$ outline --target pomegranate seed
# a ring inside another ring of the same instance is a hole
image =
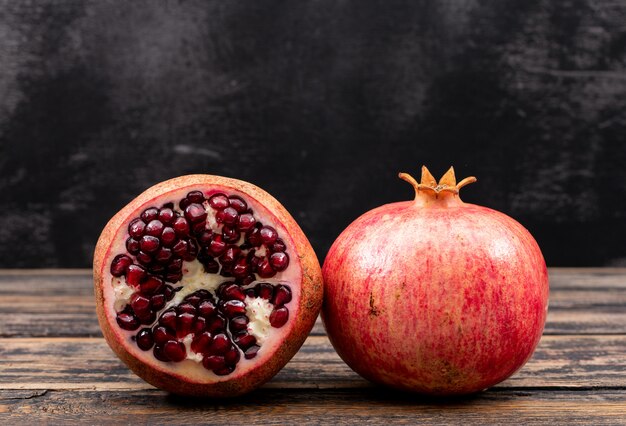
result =
[[[152,207],[152,208],[145,209],[140,216],[141,218],[146,224],[155,219],[158,217],[158,211],[156,208]]]
[[[252,345],[245,351],[244,356],[246,359],[250,359],[254,358],[257,354],[260,348],[258,345]]]
[[[248,208],[247,204],[241,197],[233,195],[229,197],[229,199],[230,207],[234,208],[237,212],[238,213],[242,213],[246,212]]]
[[[224,355],[224,359],[227,365],[235,365],[240,359],[240,353],[238,349],[234,346],[232,344],[230,348]]]
[[[181,314],[186,313],[192,314],[194,317],[196,314],[196,308],[190,303],[183,303],[176,307],[176,310],[177,314]]]
[[[212,299],[212,294],[208,291],[204,289],[200,289],[191,295],[191,296],[198,297],[200,298],[198,302],[200,302],[207,299]]]
[[[221,315],[217,315],[211,319],[209,324],[207,326],[207,331],[211,332],[213,334],[225,330],[226,325],[226,321]]]
[[[163,293],[168,301],[172,299],[174,295],[175,292],[171,286],[167,285],[166,285],[163,291]]]
[[[141,251],[136,255],[137,259],[143,266],[147,266],[151,264],[152,262],[152,256],[149,254],[142,251]]]
[[[150,312],[150,299],[147,298],[137,293],[132,296],[131,301],[131,306],[136,315],[140,316]]]
[[[191,305],[194,309],[198,307],[198,305],[201,301],[204,298],[199,294],[198,294],[200,290],[197,292],[195,292],[185,297],[184,300],[185,304],[187,304]]]
[[[231,207],[224,208],[226,209],[221,210],[216,213],[215,219],[217,223],[223,223],[227,225],[235,225],[238,220],[238,213],[235,209]]]
[[[152,334],[150,328],[144,328],[139,331],[136,336],[136,341],[137,345],[141,350],[146,351],[152,348],[154,342]]]
[[[158,218],[162,223],[166,224],[170,224],[174,221],[175,217],[175,215],[172,209],[165,207],[167,208],[163,208],[159,211]]]
[[[227,226],[225,224],[222,230],[222,236],[224,240],[225,241],[229,243],[235,243],[239,241],[240,237],[240,233],[236,228]]]
[[[134,239],[131,237],[126,240],[126,248],[129,253],[133,255],[135,255],[139,253],[140,249],[140,244],[138,240]]]
[[[167,274],[166,273],[165,280],[171,283],[175,283],[181,280],[183,275],[182,272],[171,272]]]
[[[149,276],[140,284],[140,288],[142,293],[151,295],[156,293],[163,288],[163,280],[157,277],[153,276]]]
[[[156,253],[155,258],[158,262],[163,264],[166,263],[172,258],[173,254],[171,250],[167,248],[162,248]]]
[[[157,311],[163,308],[165,304],[165,295],[163,294],[157,294],[153,296],[152,296],[150,300],[150,306],[152,310]]]
[[[289,257],[286,253],[282,252],[275,252],[270,256],[269,260],[270,264],[275,271],[280,272],[284,271],[288,267],[289,263]]]
[[[222,289],[220,293],[220,297],[225,300],[238,300],[243,302],[245,295],[243,291],[239,285],[233,283],[226,286]]]
[[[165,354],[171,361],[178,362],[183,361],[186,357],[186,351],[185,346],[181,343],[174,340],[170,340],[165,343],[163,350]]]
[[[130,223],[128,227],[128,232],[130,236],[136,239],[139,239],[144,234],[145,224],[140,218],[137,218],[130,222]]]
[[[122,254],[115,256],[112,262],[110,270],[112,275],[115,277],[119,277],[125,274],[129,266],[133,263],[131,258],[129,256]]]
[[[261,230],[257,227],[261,224],[257,223],[254,228],[253,228],[246,233],[246,242],[252,246],[257,247],[261,246],[263,242],[261,238],[260,231]]]
[[[270,315],[270,323],[272,327],[279,328],[283,326],[287,322],[289,315],[289,310],[285,307],[279,307],[281,308],[274,309]]]
[[[198,249],[196,243],[192,240],[188,240],[188,248],[187,253],[182,258],[186,261],[194,261],[198,253]]]
[[[204,229],[197,237],[197,240],[200,246],[204,247],[208,246],[211,241],[213,237],[213,233],[209,230]]]
[[[246,296],[253,298],[256,297],[254,288],[249,288],[245,290]]]
[[[203,317],[207,318],[212,315],[215,311],[215,307],[214,303],[209,300],[204,300],[206,301],[201,302],[198,307],[198,313]]]
[[[154,322],[156,318],[156,313],[149,311],[147,311],[143,313],[137,313],[137,317],[140,321],[141,324],[149,325],[150,324],[154,323]]]
[[[141,251],[145,252],[146,253],[152,253],[157,251],[160,245],[160,243],[159,239],[153,236],[148,235],[144,235],[141,239],[140,241],[140,245]]]
[[[195,319],[195,315],[188,313],[181,313],[177,318],[177,329],[176,329],[178,337],[183,337],[191,333],[191,328]]]
[[[235,262],[241,253],[241,251],[238,246],[233,245],[229,245],[226,249],[224,253],[220,257],[220,261],[224,264],[231,264]]]
[[[194,322],[192,326],[192,333],[196,334],[201,333],[206,329],[206,319],[203,317],[197,317]]]
[[[273,298],[272,302],[275,306],[279,307],[285,304],[290,302],[292,299],[292,295],[290,287],[283,285],[278,285],[275,289]]]
[[[127,313],[122,312],[117,314],[116,320],[121,329],[128,330],[136,330],[140,324],[137,318],[133,314]]]
[[[192,224],[192,230],[195,235],[197,235],[201,233],[208,228],[206,228],[206,223],[205,221],[201,221],[194,224]]]
[[[189,235],[190,230],[188,221],[183,217],[181,216],[176,218],[172,226],[176,233],[179,237],[185,237]]]
[[[126,274],[126,281],[129,285],[137,287],[144,278],[146,274],[145,270],[142,266],[133,264],[128,267]]]
[[[247,333],[246,331],[235,336],[233,340],[235,344],[237,344],[241,349],[245,350],[256,343],[256,338],[252,335]]]
[[[158,346],[158,345],[154,347],[153,352],[155,358],[161,361],[166,362],[170,362],[169,358],[165,355],[164,351],[163,346]]]
[[[159,320],[159,324],[160,324],[171,329],[175,329],[176,327],[177,317],[176,312],[172,309],[168,309],[168,310],[164,312],[161,316]]]
[[[270,250],[273,252],[285,252],[287,247],[283,240],[279,238],[271,245]]]
[[[159,263],[155,262],[154,262],[149,265],[148,266],[148,270],[151,272],[159,275],[165,271],[165,266]]]
[[[268,259],[266,258],[262,260],[261,261],[257,267],[256,273],[262,278],[269,278],[273,277],[276,273],[276,272],[271,266]]]
[[[162,222],[156,219],[151,221],[146,225],[145,230],[145,234],[150,236],[159,237],[161,234],[163,230],[164,226]]]
[[[221,305],[221,310],[227,317],[231,318],[240,315],[245,314],[245,307],[246,307],[245,303],[239,300],[229,300],[225,302]]]
[[[170,247],[176,242],[177,236],[175,230],[171,227],[165,227],[162,232],[161,235],[161,241],[162,245],[166,247]]]
[[[202,192],[200,191],[192,191],[188,193],[186,198],[191,202],[200,204],[204,202],[205,198]]]
[[[191,223],[195,223],[202,222],[206,219],[207,213],[203,206],[199,204],[193,203],[186,207],[184,212],[185,216]]]
[[[215,235],[215,236],[208,246],[208,250],[211,255],[215,257],[219,256],[225,252],[227,246],[226,244],[223,240],[221,235]]]
[[[274,288],[273,286],[267,283],[260,283],[255,286],[255,295],[266,300],[271,300],[273,296]]]
[[[263,243],[267,245],[273,244],[277,239],[278,235],[276,231],[273,227],[267,226],[265,226],[260,229],[260,236]]]
[[[238,278],[238,283],[243,286],[246,286],[252,283],[256,280],[256,277],[252,274],[250,274],[245,277],[241,278]],[[253,289],[249,289],[252,290],[253,292]]]
[[[225,194],[221,193],[218,193],[210,197],[208,201],[209,205],[214,209],[218,210],[222,210],[228,207],[229,207],[230,203],[228,198],[227,198]]]
[[[157,345],[164,345],[167,341],[171,340],[175,340],[175,336],[173,332],[167,328],[163,326],[159,326],[154,329],[153,333],[153,337],[154,341]]]
[[[247,261],[245,257],[241,257],[233,267],[232,272],[234,276],[238,278],[242,278],[248,276],[250,272],[250,268]]]
[[[183,262],[181,258],[176,258],[172,260],[168,266],[168,272],[180,272],[182,269]]]
[[[204,263],[210,260],[212,260],[212,255],[208,252],[208,248],[205,246],[201,246],[198,253],[197,259],[202,263]]]
[[[179,203],[179,205],[180,209],[184,211],[187,206],[191,204],[191,201],[188,199],[187,198],[183,198]]]
[[[219,376],[224,376],[229,374],[233,372],[235,368],[236,367],[230,366],[225,366],[224,368],[218,369],[213,370],[213,373]]]
[[[247,317],[245,316],[239,316],[232,318],[229,323],[230,329],[232,331],[239,331],[246,330],[249,321]]]
[[[205,368],[209,370],[220,370],[224,368],[225,366],[225,361],[223,356],[215,355],[211,355],[209,356],[205,356],[203,359],[203,363],[202,361],[204,368]]]
[[[204,354],[208,352],[209,346],[212,340],[212,335],[206,331],[194,337],[194,338],[191,344],[191,349],[196,353],[200,353]]]
[[[249,260],[250,270],[255,273],[258,269],[258,265],[259,266],[263,259],[262,257],[258,257],[255,255],[250,256],[250,253],[254,253],[253,252],[252,250],[249,254],[248,259]]]
[[[225,334],[221,333],[214,336],[210,345],[209,349],[209,353],[216,355],[222,355],[228,350],[230,346],[230,342],[228,338]]]
[[[204,268],[206,273],[210,273],[214,274],[218,272],[219,270],[219,265],[217,261],[211,259],[204,263]]]
[[[189,245],[186,240],[179,240],[172,248],[172,250],[176,255],[181,256],[186,255],[189,247]]]
[[[252,214],[248,213],[244,213],[239,216],[237,224],[237,229],[244,232],[249,230],[253,228],[256,222],[256,220]]]

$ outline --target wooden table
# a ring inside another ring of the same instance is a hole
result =
[[[152,387],[136,377],[112,353],[102,338],[95,315],[90,270],[0,270],[0,424],[74,423],[80,421],[91,424],[150,423],[309,424],[378,423],[523,424],[626,424],[626,269],[551,269],[550,311],[544,336],[532,360],[512,378],[485,392],[465,398],[436,400],[375,387],[351,371],[334,352],[319,322],[299,353],[273,380],[252,394],[233,400],[197,400],[170,395]]]

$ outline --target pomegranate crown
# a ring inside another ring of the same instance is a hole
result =
[[[422,190],[432,191],[436,196],[443,192],[447,192],[456,195],[458,194],[461,188],[471,183],[476,182],[477,179],[473,176],[467,177],[457,183],[455,175],[454,168],[450,167],[446,173],[441,178],[438,183],[436,180],[427,168],[426,166],[422,166],[421,179],[419,183],[410,175],[406,173],[399,173],[399,177],[412,185],[417,193]]]

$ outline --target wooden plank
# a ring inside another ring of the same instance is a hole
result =
[[[88,270],[0,270],[0,316],[4,319],[0,324],[0,337],[52,337],[73,336],[78,337],[101,336],[95,313],[91,276]],[[545,334],[626,334],[626,269],[556,269],[551,271],[551,293],[549,314]],[[312,331],[312,335],[324,335],[325,332],[319,320]]]
[[[54,389],[131,390],[151,388],[132,373],[121,363],[100,338],[13,338],[0,340],[0,389]],[[544,336],[534,356],[525,367],[512,377],[498,386],[502,388],[589,388],[593,387],[626,388],[626,336]],[[264,387],[268,388],[295,389],[326,389],[370,387],[371,385],[349,369],[336,353],[325,336],[310,336],[300,351],[282,371]]]
[[[14,391],[0,391],[0,422],[7,424],[28,423],[73,424],[78,421],[89,423],[102,423],[105,418],[107,424],[261,424],[265,425],[276,424],[446,424],[456,425],[460,422],[467,425],[502,424],[560,424],[577,425],[622,424],[626,418],[626,393],[611,390],[570,392],[566,391],[542,391],[524,392],[505,390],[493,390],[469,397],[452,399],[431,399],[380,388],[367,388],[348,391],[331,389],[294,392],[274,389],[263,389],[233,400],[204,400],[179,397],[156,390],[116,391],[57,391],[35,390],[18,393]]]

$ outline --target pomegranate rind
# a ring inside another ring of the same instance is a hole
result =
[[[518,222],[504,214],[488,208],[464,203],[451,194],[437,200],[402,202],[384,205],[365,213],[346,228],[331,246],[323,267],[325,290],[322,319],[330,341],[340,356],[356,373],[373,382],[408,391],[431,395],[459,395],[480,391],[505,380],[521,368],[532,355],[542,335],[547,313],[549,289],[547,269],[539,247],[530,233]],[[418,196],[431,199],[429,192]]]
[[[248,393],[266,382],[279,372],[296,353],[305,341],[313,326],[320,311],[323,297],[323,284],[321,270],[316,254],[302,230],[293,218],[278,200],[265,191],[250,183],[232,178],[210,175],[187,175],[168,180],[155,185],[142,193],[117,213],[105,226],[96,245],[93,266],[96,307],[99,323],[106,341],[119,358],[136,374],[147,382],[161,389],[181,395],[217,397],[231,397]],[[301,269],[301,281],[293,284],[299,287],[300,295],[298,299],[293,301],[298,304],[294,311],[298,312],[288,333],[269,359],[243,374],[234,374],[228,378],[206,383],[191,382],[181,376],[142,361],[127,348],[128,340],[124,339],[117,326],[106,313],[105,288],[112,284],[106,280],[111,259],[118,253],[112,253],[112,247],[122,231],[138,211],[169,192],[179,191],[186,187],[228,192],[230,190],[243,194],[261,205],[275,217],[277,221],[286,229],[291,240],[292,261],[297,260]]]

